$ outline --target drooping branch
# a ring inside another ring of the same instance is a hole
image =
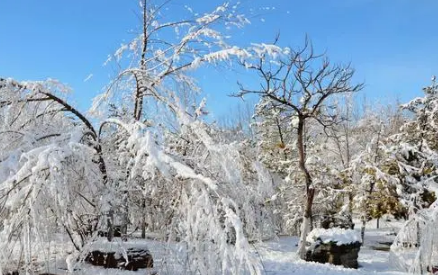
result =
[[[21,99],[17,102],[26,103],[44,101],[51,101],[55,102],[63,107],[60,111],[67,112],[71,113],[77,118],[84,124],[88,131],[92,133],[92,137],[94,141],[92,145],[96,152],[98,156],[98,163],[99,169],[102,175],[102,179],[105,186],[108,180],[106,165],[103,157],[103,153],[99,138],[94,128],[89,120],[79,111],[64,100],[50,92],[46,90],[44,90],[40,84],[34,86],[30,86],[14,81],[0,78],[0,88],[4,87],[8,84],[20,89],[21,90],[26,90],[28,89],[34,92],[34,94],[28,98]],[[0,101],[0,108],[15,103],[11,101]],[[45,97],[34,97],[41,95]]]

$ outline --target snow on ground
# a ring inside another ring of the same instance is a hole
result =
[[[252,247],[262,263],[264,268],[263,274],[270,275],[287,275],[291,274],[304,275],[342,275],[347,274],[356,275],[376,274],[387,275],[404,275],[408,274],[396,270],[389,262],[389,245],[395,237],[394,233],[399,229],[403,222],[391,222],[381,221],[381,229],[375,229],[375,221],[367,224],[367,229],[365,237],[365,242],[360,251],[359,258],[360,268],[356,270],[325,264],[306,262],[298,258],[296,254],[298,237],[283,236],[276,239],[260,243],[253,244]],[[126,243],[113,244],[117,246],[122,245],[126,247],[138,246],[142,247],[146,244],[154,257],[154,270],[140,270],[136,272],[110,269],[103,269],[82,263],[73,274],[83,275],[87,275],[91,274],[96,275],[125,275],[140,274],[144,275],[151,274],[156,270],[158,275],[173,274],[185,274],[181,268],[182,264],[177,261],[174,256],[178,251],[174,246],[165,244],[161,241],[148,239],[144,240],[137,239]],[[56,269],[46,270],[58,275],[69,274],[65,262],[57,261],[56,265]],[[359,223],[356,223],[356,232],[360,231]],[[106,246],[110,244],[104,243],[99,246]]]
[[[366,225],[368,227],[365,234],[365,242],[360,251],[359,256],[359,263],[361,267],[357,270],[340,267],[327,264],[323,264],[306,262],[298,258],[296,254],[298,239],[297,237],[281,237],[276,240],[274,240],[254,245],[255,249],[263,263],[266,275],[287,275],[291,274],[308,275],[313,275],[324,274],[329,275],[360,274],[403,275],[408,273],[397,271],[389,262],[389,252],[384,250],[389,249],[389,244],[395,237],[394,232],[396,232],[403,222],[391,222],[381,221],[381,225],[380,229],[375,229],[375,220]],[[360,231],[359,223],[356,223],[356,230]]]
[[[386,275],[407,274],[402,272],[397,272],[388,262],[389,253],[384,251],[378,251],[367,248],[362,248],[359,257],[359,263],[361,266],[358,270],[345,268],[331,265],[307,262],[301,260],[297,257],[295,252],[297,248],[298,237],[282,237],[277,240],[263,243],[255,246],[265,269],[265,274],[274,275],[284,275],[293,274],[308,275],[325,274],[329,275],[356,274],[379,274]]]

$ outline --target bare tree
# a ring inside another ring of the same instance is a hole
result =
[[[312,174],[306,164],[306,126],[310,120],[315,120],[325,128],[330,127],[338,123],[340,118],[333,111],[334,107],[329,99],[334,96],[341,94],[355,92],[362,89],[363,84],[351,85],[350,83],[355,71],[348,65],[332,65],[325,55],[316,55],[307,38],[304,47],[297,51],[285,49],[282,54],[271,58],[268,53],[261,54],[256,62],[247,61],[241,62],[245,67],[257,73],[260,77],[262,82],[259,88],[249,89],[240,84],[240,90],[236,96],[242,97],[247,94],[257,94],[264,100],[263,108],[275,108],[280,106],[286,110],[291,121],[295,126],[295,131],[297,144],[299,168],[303,175],[305,183],[306,202],[304,208],[302,228],[298,252],[302,259],[305,255],[305,240],[308,233],[311,229],[312,207],[315,194],[315,187],[313,183]]]

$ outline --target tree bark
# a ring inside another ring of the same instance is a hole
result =
[[[298,250],[298,254],[301,259],[305,259],[306,249],[306,239],[308,234],[312,227],[312,209],[315,192],[315,190],[312,186],[312,179],[310,174],[307,168],[305,163],[306,159],[306,155],[304,142],[305,128],[305,116],[299,115],[298,119],[297,140],[298,149],[299,157],[299,165],[300,169],[304,175],[306,186],[306,202],[304,211],[303,216],[303,222],[301,228],[301,233],[300,237]]]
[[[114,236],[114,213],[113,206],[111,206],[108,214],[107,221],[107,229],[108,227],[107,238],[110,243],[111,242]]]
[[[146,237],[146,200],[144,197],[142,200],[142,208],[141,225],[141,238],[145,239]]]
[[[366,225],[366,218],[364,217],[361,218],[362,223],[361,230],[361,235],[362,245],[364,242],[365,231]]]

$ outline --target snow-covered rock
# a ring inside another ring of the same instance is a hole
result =
[[[358,268],[358,256],[361,245],[360,236],[354,230],[348,229],[333,228],[329,229],[315,229],[310,232],[306,240],[310,244],[307,248],[306,257],[306,261],[311,261],[323,263],[330,263],[336,265],[341,265],[348,268]]]

